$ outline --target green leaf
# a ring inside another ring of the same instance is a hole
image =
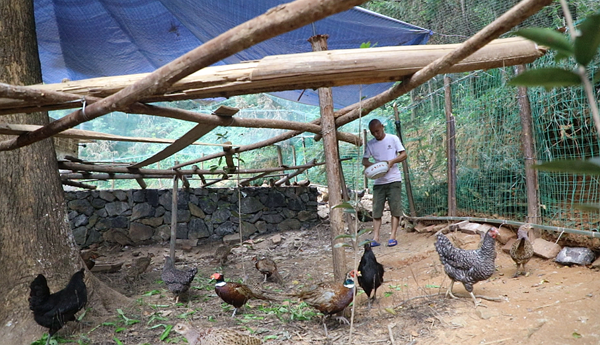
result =
[[[547,28],[526,28],[524,29],[518,30],[515,34],[533,41],[541,45],[546,46],[559,52],[571,56],[573,53],[574,49],[572,44],[568,38],[563,34],[555,30]]]
[[[347,238],[352,238],[355,236],[348,234],[340,234],[342,235],[338,235],[334,238],[336,239]]]
[[[346,201],[332,207],[334,209],[336,208],[351,209],[353,210],[355,208],[348,202]]]
[[[576,338],[577,339],[582,337],[582,335],[577,332],[573,332],[572,334],[573,338]]]
[[[578,209],[584,211],[596,211],[600,210],[600,204],[598,203],[594,203],[596,204],[575,204],[574,203],[573,208]]]
[[[123,345],[123,344],[118,338],[114,337],[113,336],[113,340],[119,345]]]
[[[164,332],[161,334],[160,339],[162,341],[164,341],[169,335],[173,327],[173,325],[167,325]]]
[[[359,247],[361,247],[365,245],[366,243],[370,243],[372,241],[369,239],[367,239],[363,241],[358,244]]]
[[[587,66],[593,58],[600,44],[600,14],[596,14],[588,17],[579,25],[579,29],[582,34],[575,39],[574,47],[575,59],[580,65]]]
[[[600,175],[600,158],[593,158],[586,160],[557,160],[540,164],[538,165],[534,165],[533,167],[539,170],[545,171],[562,172],[566,172],[579,174],[583,174]]]
[[[361,229],[357,234],[357,236],[361,236],[366,233],[372,230],[371,228],[364,228],[366,229]]]
[[[508,85],[527,86],[542,86],[547,88],[580,85],[581,83],[581,78],[575,73],[571,71],[559,68],[550,67],[548,68],[542,68],[525,71],[509,81]]]
[[[124,327],[120,327],[116,329],[115,330],[114,332],[116,333],[119,333],[127,329]]]

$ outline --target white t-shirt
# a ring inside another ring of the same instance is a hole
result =
[[[398,153],[404,151],[405,149],[400,140],[396,135],[388,134],[386,133],[385,137],[381,140],[374,138],[368,141],[365,150],[363,158],[368,158],[373,157],[376,162],[387,161],[391,160],[397,157]],[[374,185],[379,185],[403,180],[397,162],[389,170],[386,175],[374,181]]]

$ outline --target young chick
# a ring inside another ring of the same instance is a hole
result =
[[[525,224],[518,228],[517,232],[518,238],[513,244],[511,248],[510,253],[511,257],[516,264],[517,268],[515,273],[512,277],[517,277],[521,274],[525,275],[525,264],[530,260],[534,253],[533,247],[528,237],[528,230],[532,228],[530,224]],[[522,272],[518,269],[522,266]]]

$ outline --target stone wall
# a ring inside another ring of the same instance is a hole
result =
[[[275,187],[273,188],[242,188],[240,196],[237,189],[225,188],[215,188],[209,189],[197,188],[183,189],[178,192],[177,221],[177,239],[207,239],[215,242],[225,236],[238,232],[241,218],[243,238],[248,238],[251,234],[307,228],[317,223],[317,189],[313,187]],[[169,240],[172,209],[172,190],[119,190],[83,191],[65,192],[69,218],[77,244],[83,247],[103,241],[116,231],[126,234],[134,243],[143,244]]]

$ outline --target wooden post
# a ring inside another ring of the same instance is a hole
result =
[[[363,148],[366,149],[367,141],[367,130],[365,129],[363,129]],[[365,190],[368,190],[368,180],[366,176],[364,176],[364,180],[363,185]],[[364,150],[363,151],[364,153]]]
[[[538,186],[538,171],[532,168],[536,161],[535,152],[535,145],[533,137],[533,128],[530,104],[526,87],[518,87],[518,101],[520,112],[520,118],[522,127],[521,140],[525,163],[527,199],[528,209],[527,222],[531,223],[538,224],[540,220]],[[535,228],[530,235],[534,239],[541,236],[541,231]],[[524,65],[519,65],[515,67],[517,75],[523,72],[527,69]]]
[[[172,202],[171,217],[171,226],[170,249],[170,256],[175,263],[175,246],[176,240],[177,220],[177,216],[178,194],[178,177],[176,174],[173,178]]]
[[[292,148],[293,160],[293,165],[295,166],[297,165],[296,152],[295,146],[292,143]],[[297,176],[294,176],[294,181],[297,182],[298,180]]]
[[[447,76],[444,76],[445,104],[446,126],[446,139],[447,171],[448,195],[448,216],[457,216],[456,191],[456,185],[457,181],[456,172],[456,158],[455,135],[455,119],[452,113],[451,82],[451,78]]]
[[[346,270],[345,255],[344,248],[334,246],[338,243],[343,243],[343,239],[336,239],[336,236],[344,234],[344,228],[342,220],[342,209],[332,207],[341,203],[342,199],[341,173],[339,167],[339,155],[333,105],[332,93],[330,88],[319,88],[318,91],[321,114],[321,123],[322,127],[321,131],[326,163],[326,173],[329,190],[330,220],[332,239],[333,265],[335,282],[340,281],[345,277]],[[311,43],[313,51],[323,51],[327,50],[327,35],[316,35],[307,40]]]
[[[225,153],[225,159],[227,167],[226,169],[227,173],[234,173],[236,170],[236,166],[234,163],[233,159],[232,142],[228,141],[224,143],[228,146],[223,146],[223,150]]]
[[[414,204],[414,200],[410,178],[409,169],[407,160],[402,161],[403,175],[404,180],[406,192],[409,205],[410,213],[412,217],[416,217],[416,209]],[[398,111],[396,102],[393,106],[394,111],[396,130],[397,130],[397,134],[403,145],[404,143],[402,136],[401,125]],[[405,149],[408,153],[406,146]]]
[[[282,151],[281,146],[277,145],[275,145],[275,146],[277,150],[278,166],[281,167],[283,166],[283,162]]]

